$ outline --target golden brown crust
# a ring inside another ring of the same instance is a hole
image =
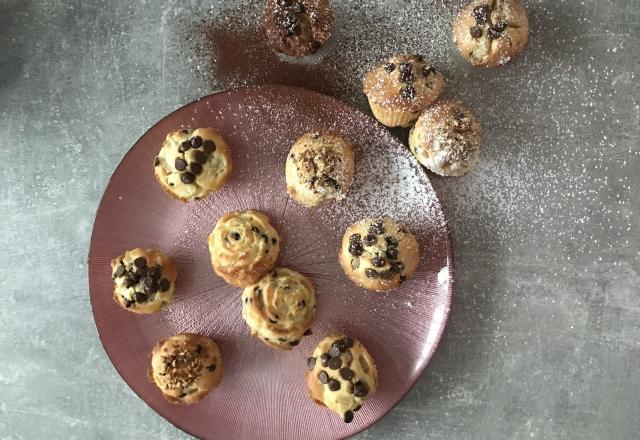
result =
[[[255,210],[229,212],[221,217],[209,237],[208,241],[212,264],[214,271],[228,283],[235,286],[244,287],[255,283],[273,268],[279,254],[281,238],[278,233],[271,225],[267,216]]]
[[[151,354],[151,367],[148,371],[149,378],[160,390],[164,398],[171,403],[188,405],[197,403],[220,383],[223,373],[223,365],[220,351],[214,340],[206,336],[186,333],[173,336],[157,343],[154,347]]]
[[[398,54],[380,62],[366,74],[364,81],[363,88],[375,117],[383,124],[391,127],[400,126],[404,127],[409,126],[415,121],[421,112],[441,95],[444,89],[444,80],[443,75],[430,65],[422,56],[414,55]]]
[[[268,0],[264,12],[264,29],[269,44],[273,50],[295,57],[302,57],[316,52],[330,37],[334,21],[333,9],[329,0],[292,0],[288,1],[278,0]]]
[[[222,137],[215,131],[209,128],[200,128],[193,130],[182,130],[169,133],[154,163],[154,174],[164,191],[177,200],[187,202],[202,199],[210,193],[218,190],[227,183],[231,175],[233,166],[228,146]],[[195,179],[192,183],[184,183],[183,178],[184,173]],[[177,160],[183,161],[186,168],[177,169]],[[193,145],[185,148],[180,146],[185,143],[190,144],[193,139],[199,139],[199,142],[193,141]]]
[[[242,315],[251,330],[251,335],[258,338],[271,347],[286,350],[290,350],[297,345],[305,333],[309,330],[315,315],[316,304],[315,289],[313,283],[302,274],[287,268],[278,267],[264,277],[256,284],[246,287],[242,296],[243,306]]]
[[[377,291],[387,291],[395,288],[415,272],[419,261],[419,246],[414,236],[405,228],[400,226],[390,218],[365,219],[349,227],[344,235],[339,255],[339,261],[346,275],[357,285],[366,289]]]
[[[375,393],[378,385],[378,377],[375,362],[364,346],[358,341],[337,332],[326,337],[317,345],[307,363],[308,368],[305,379],[307,389],[312,400],[317,403],[325,406],[342,417],[347,423],[353,419],[353,413],[359,410],[366,400]],[[337,357],[338,361],[330,360]]]
[[[433,172],[445,176],[462,176],[474,169],[479,159],[482,136],[482,131],[479,123],[473,112],[458,101],[448,100],[438,101],[421,115],[409,136],[409,148],[419,162]]]
[[[177,271],[173,262],[159,250],[136,248],[125,252],[111,261],[112,275],[114,282],[113,298],[116,303],[126,310],[138,314],[150,314],[160,312],[164,307],[172,302],[172,296],[176,286]]]
[[[522,0],[474,0],[462,9],[453,21],[453,40],[462,56],[472,64],[479,67],[499,67],[508,63],[522,51],[527,44],[529,29],[527,12]]]
[[[314,207],[331,200],[343,200],[352,183],[355,170],[354,158],[352,145],[342,137],[327,132],[311,132],[301,136],[292,147],[287,158],[285,170],[287,186],[287,191],[296,202],[308,207]]]

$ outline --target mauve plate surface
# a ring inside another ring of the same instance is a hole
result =
[[[90,296],[95,320],[102,343],[115,368],[134,391],[157,412],[182,430],[204,439],[331,439],[353,436],[383,417],[411,388],[425,368],[439,340],[448,315],[453,279],[452,254],[445,218],[427,176],[401,142],[370,117],[334,99],[303,89],[278,86],[262,86],[214,94],[189,104],[161,120],[136,143],[115,170],[97,211],[89,257]],[[301,271],[316,283],[318,306],[312,333],[289,353],[271,349],[250,336],[241,316],[241,290],[227,285],[212,271],[206,240],[220,215],[230,210],[251,208],[266,212],[284,239],[279,264]],[[344,275],[336,256],[345,227],[363,217],[392,216],[412,229],[421,244],[421,259],[417,272],[398,289],[388,293],[369,292],[354,286]],[[375,359],[379,374],[379,389],[357,414],[352,424],[344,424],[338,416],[309,400],[304,383],[305,359],[324,335],[339,330],[362,341]],[[209,126],[220,132],[231,147],[234,166],[232,180],[220,191],[199,202],[184,204],[167,196],[153,177],[152,162],[167,133],[178,128]],[[283,167],[288,151],[299,134],[314,129],[327,129],[342,134],[355,145],[356,173],[354,184],[345,200],[313,211],[299,206],[287,197]],[[210,335],[220,344],[225,371],[221,385],[196,406],[176,406],[166,402],[147,376],[150,350],[157,341],[182,331]],[[179,271],[174,303],[158,315],[140,316],[125,311],[113,302],[109,261],[124,250],[136,247],[159,248],[175,260]]]

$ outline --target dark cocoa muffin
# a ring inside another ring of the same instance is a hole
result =
[[[333,10],[329,0],[268,0],[264,14],[264,23],[266,35],[269,44],[274,50],[291,56],[302,57],[316,52],[328,39],[333,28],[334,18]]]

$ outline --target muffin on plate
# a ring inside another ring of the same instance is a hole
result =
[[[148,375],[151,380],[160,390],[164,398],[171,403],[188,405],[197,403],[211,391],[218,386],[223,374],[223,365],[220,351],[214,340],[206,336],[188,333],[175,335],[157,343],[154,347],[151,354],[151,367],[148,371]]]
[[[353,150],[351,144],[343,138],[329,133],[314,132],[305,134],[298,139],[291,149],[287,158],[285,170],[286,175],[287,191],[296,202],[308,207],[314,207],[331,200],[342,200],[352,183],[355,169]]]
[[[474,0],[462,9],[453,22],[453,40],[462,56],[475,66],[484,67],[498,67],[508,63],[523,50],[527,43],[529,30],[527,10],[521,0]]]
[[[262,212],[251,210],[229,212],[220,218],[208,239],[208,244],[214,271],[228,283],[238,287],[245,287],[255,283],[273,268],[277,259],[280,249],[280,236],[270,223],[268,217]]]
[[[286,350],[291,350],[309,330],[315,315],[316,304],[315,289],[313,283],[305,276],[291,269],[279,267],[265,276],[257,284],[246,287],[242,296],[243,307],[242,315],[251,330],[251,335],[257,337],[271,347]]]
[[[330,37],[334,22],[333,10],[329,0],[268,0],[264,12],[264,26],[267,39],[269,44],[274,51],[295,57],[302,57],[314,53],[323,46]]]
[[[387,291],[397,287],[416,271],[419,260],[419,246],[413,234],[390,218],[366,219],[350,226],[344,235],[339,255],[339,261],[346,275],[359,286],[369,290],[380,291]]]
[[[409,140],[409,148],[419,162],[433,172],[443,176],[462,176],[474,169],[479,159],[482,132],[479,122],[473,113],[460,102],[451,100],[445,100],[438,102],[425,111],[420,117],[410,133]]]
[[[306,385],[311,398],[317,403],[323,405],[340,416],[347,424],[354,420],[354,412],[358,411],[369,397],[376,391],[378,379],[376,366],[371,356],[363,345],[358,341],[341,334],[333,334],[326,337],[317,345],[312,354],[307,360]]]
[[[156,178],[164,190],[176,199],[187,202],[201,199],[222,187],[230,177],[232,169],[232,163],[228,147],[223,138],[215,131],[209,128],[199,128],[194,130],[180,130],[168,134],[160,151],[154,162],[154,169]]]
[[[115,284],[113,296],[116,303],[128,311],[139,314],[150,314],[160,312],[162,308],[171,303],[177,276],[176,268],[173,262],[159,250],[136,248],[125,252],[111,261],[112,275]]]
[[[366,74],[363,89],[368,99],[372,112],[376,119],[386,126],[391,127],[410,127],[423,110],[438,98],[444,90],[444,76],[428,63],[421,55],[395,55],[390,58],[379,63]]]

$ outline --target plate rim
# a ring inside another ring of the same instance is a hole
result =
[[[103,205],[104,200],[111,185],[113,176],[144,137],[158,125],[175,114],[199,102],[215,96],[254,91],[283,90],[294,90],[317,95],[325,99],[331,100],[339,105],[344,106],[375,123],[381,125],[373,116],[332,96],[299,86],[290,86],[275,84],[261,84],[239,87],[235,87],[211,93],[200,97],[183,105],[168,113],[148,128],[131,146],[122,157],[111,173],[95,211],[87,260],[87,289],[91,306],[91,311],[94,325],[103,349],[112,366],[120,377],[142,402],[156,414],[164,419],[183,432],[195,438],[199,438],[175,422],[171,416],[160,413],[141,396],[123,374],[113,360],[105,345],[105,341],[96,321],[93,297],[91,291],[93,276],[91,270],[91,263],[94,258],[95,246],[96,222]],[[455,260],[453,252],[451,229],[446,217],[441,200],[432,184],[428,174],[421,164],[419,168],[431,185],[443,217],[443,224],[447,241],[447,263],[448,273],[446,298],[442,305],[446,308],[445,318],[437,332],[431,348],[423,363],[418,369],[414,380],[410,381],[410,386],[373,422],[347,436],[336,437],[337,440],[342,440],[354,437],[375,425],[388,415],[413,390],[417,383],[423,376],[440,344],[449,319],[455,283]],[[406,146],[393,132],[389,131],[391,135],[406,148]]]

